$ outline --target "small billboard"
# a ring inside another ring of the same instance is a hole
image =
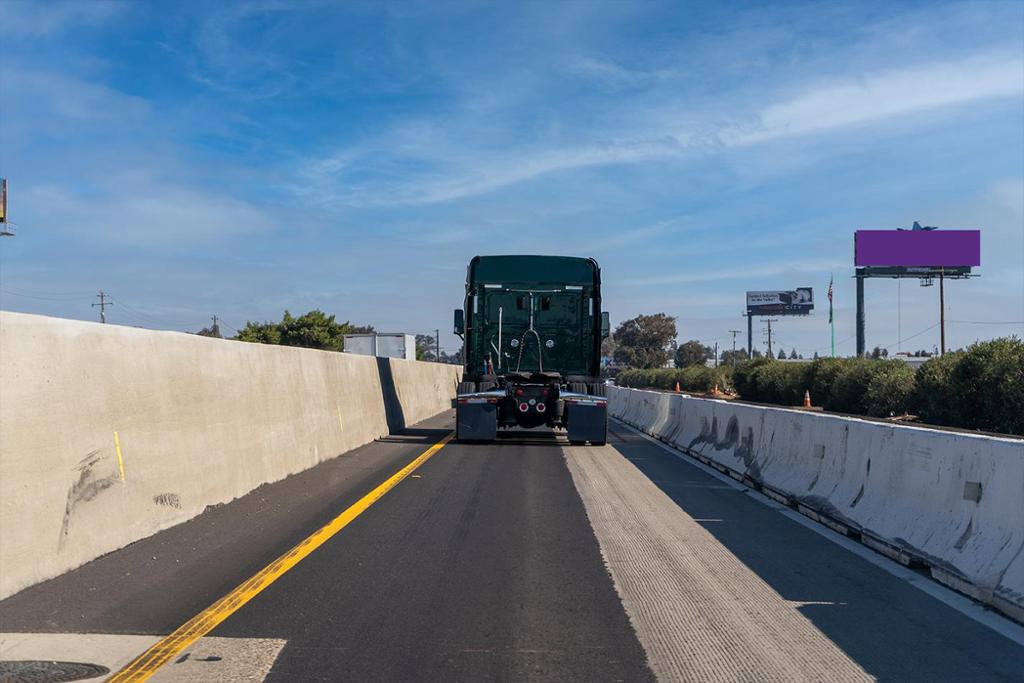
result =
[[[808,286],[791,290],[751,291],[746,292],[747,311],[749,315],[802,315],[809,314],[813,309],[813,289]]]
[[[916,268],[961,270],[980,265],[980,230],[856,230],[855,235],[855,267]]]

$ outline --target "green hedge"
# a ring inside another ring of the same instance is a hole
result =
[[[682,390],[704,392],[711,391],[716,384],[724,391],[731,389],[731,369],[727,367],[710,368],[699,365],[678,369],[629,369],[621,371],[616,379],[616,383],[620,386],[642,388],[674,389],[677,382]]]
[[[941,358],[930,360],[922,366],[918,373],[917,389],[914,395],[915,407],[922,420],[933,423],[1014,434],[1024,434],[1024,342],[1015,336],[976,344],[964,351],[947,354]]]
[[[916,371],[901,360],[841,358],[818,359],[810,363],[785,363],[765,358],[740,363],[732,373],[727,366],[715,369],[697,366],[683,369],[625,370],[618,377],[619,386],[673,389],[677,380],[683,390],[709,391],[717,382],[722,389],[732,388],[745,400],[793,406],[801,404],[805,391],[810,391],[813,403],[832,411],[881,417],[908,413],[918,415],[922,422],[1013,434],[1024,435],[1024,343],[1017,336],[973,344],[968,350],[953,352],[927,361]]]

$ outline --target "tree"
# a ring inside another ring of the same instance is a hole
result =
[[[752,359],[760,358],[764,356],[760,350],[756,348],[752,350]]]
[[[789,355],[789,359],[798,359],[798,356],[797,352],[795,348],[793,348],[790,353]]]
[[[816,360],[819,358],[819,355],[817,351],[815,351],[813,355],[813,359]]]
[[[443,349],[441,352],[441,362],[458,365],[462,365],[464,362],[464,345],[459,348],[459,350],[452,354],[447,354]]]
[[[256,343],[273,344],[281,344],[281,336],[278,324],[270,322],[256,323],[248,321],[245,327],[237,332],[236,340]]]
[[[786,359],[786,355],[784,350],[780,348],[777,355],[777,359]]]
[[[676,332],[675,318],[662,313],[650,315],[640,315],[619,325],[613,335],[618,347],[615,351],[614,358],[617,363],[637,368],[660,368],[665,366],[668,362]]]
[[[438,360],[437,356],[436,341],[435,336],[420,334],[415,336],[416,350],[416,359],[425,361],[434,362]]]
[[[678,346],[675,352],[674,358],[676,367],[681,368],[699,365],[704,365],[707,358],[707,348],[696,340],[690,340]]]
[[[206,327],[202,329],[198,332],[196,334],[200,336],[215,338],[223,338],[221,333],[219,324],[215,323],[210,327]]]
[[[609,336],[603,339],[601,347],[601,356],[611,359],[614,359],[617,348],[618,349],[619,345],[611,334]]]
[[[724,351],[721,355],[721,365],[731,365],[734,361],[738,363],[747,360],[747,351],[744,349],[737,349],[736,351],[728,350]]]
[[[319,310],[315,309],[299,317],[294,317],[286,310],[280,324],[282,345],[338,351],[342,351],[344,347],[343,337],[351,331],[351,326],[347,323],[337,323],[333,314],[329,316]]]
[[[249,321],[235,338],[242,341],[338,351],[344,350],[344,334],[369,333],[374,331],[372,326],[355,327],[348,322],[338,323],[335,319],[335,315],[327,315],[318,309],[314,309],[299,317],[292,316],[286,309],[280,323],[267,322],[257,323]]]
[[[870,358],[876,360],[881,358],[881,351],[879,346],[875,346],[872,351],[871,350]]]

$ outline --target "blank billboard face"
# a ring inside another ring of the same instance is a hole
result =
[[[858,230],[855,234],[855,265],[859,267],[880,266],[930,267],[971,267],[980,265],[980,230]]]

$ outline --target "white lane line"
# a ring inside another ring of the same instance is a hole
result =
[[[743,493],[863,559],[910,584],[914,587],[1019,645],[1024,646],[1024,627],[939,583],[900,564],[843,535],[836,532],[824,525],[816,522],[794,510],[777,502],[690,456],[616,419],[615,424],[638,435],[684,462],[725,483],[731,488]]]

